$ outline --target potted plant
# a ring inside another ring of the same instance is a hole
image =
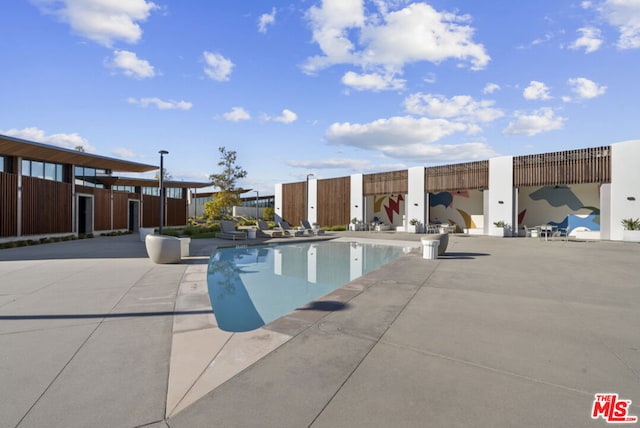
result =
[[[640,242],[640,218],[636,219],[632,218],[621,219],[621,223],[624,228],[623,235],[623,240],[631,242]]]
[[[360,227],[359,220],[355,217],[351,219],[351,223],[349,226],[349,230],[354,231],[360,230]]]
[[[500,220],[493,223],[494,227],[490,227],[489,234],[490,236],[494,236],[503,237],[507,235],[508,224],[504,221]]]
[[[412,218],[409,222],[409,226],[407,230],[410,233],[418,233],[420,230],[420,221],[416,218]]]

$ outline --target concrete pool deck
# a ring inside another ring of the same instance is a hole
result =
[[[245,337],[214,337],[215,321],[206,306],[206,262],[218,240],[192,241],[192,257],[178,265],[154,265],[137,236],[109,237],[0,250],[0,427],[185,427],[230,426],[244,427],[359,426],[606,426],[605,421],[590,419],[594,393],[614,392],[633,403],[628,413],[640,416],[640,271],[640,245],[631,243],[543,241],[533,238],[497,238],[453,235],[446,255],[438,260],[423,260],[418,250],[352,282],[306,308],[286,316]],[[420,235],[380,232],[346,232],[333,235],[381,239],[419,240]],[[254,349],[254,355],[244,355],[236,349]],[[228,380],[222,375],[239,371]],[[235,348],[235,342],[253,345]],[[188,401],[188,394],[202,397]]]

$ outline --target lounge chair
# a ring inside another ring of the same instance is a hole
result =
[[[257,221],[257,230],[256,232],[257,236],[265,238],[270,238],[283,237],[283,231],[279,230],[270,229],[268,225],[265,221]]]
[[[305,232],[311,235],[321,235],[325,233],[325,231],[324,230],[317,227],[313,228],[310,224],[308,220],[301,220],[301,225],[304,229]]]
[[[235,230],[235,223],[231,221],[220,221],[221,232],[216,233],[216,238],[237,240],[236,239],[246,240],[247,238],[246,232],[242,231]]]
[[[305,232],[302,230],[296,230],[292,229],[288,222],[284,221],[280,222],[278,222],[280,229],[282,229],[284,235],[287,236],[303,236]]]

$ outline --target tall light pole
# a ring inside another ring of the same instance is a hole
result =
[[[256,220],[260,219],[259,218],[259,212],[258,203],[259,195],[259,191],[255,191],[256,195]]]
[[[169,153],[169,152],[165,150],[161,150],[158,152],[160,155],[160,169],[159,184],[160,204],[160,208],[159,235],[162,235],[163,230],[164,218],[164,173],[163,160],[163,156]]]
[[[306,177],[306,189],[305,208],[305,220],[308,220],[308,216],[309,206],[308,202],[309,198],[309,177],[311,177],[315,175],[313,173],[309,173]]]

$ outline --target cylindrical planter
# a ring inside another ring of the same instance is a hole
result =
[[[153,262],[158,264],[179,263],[181,262],[181,243],[180,239],[175,237],[149,234],[145,239],[145,245],[149,257]]]
[[[438,254],[439,256],[443,255],[446,251],[448,245],[449,237],[449,233],[429,233],[420,238],[423,240],[439,240]]]
[[[438,255],[438,248],[441,241],[433,239],[428,239],[420,238],[423,246],[423,258],[431,260],[437,259]]]

